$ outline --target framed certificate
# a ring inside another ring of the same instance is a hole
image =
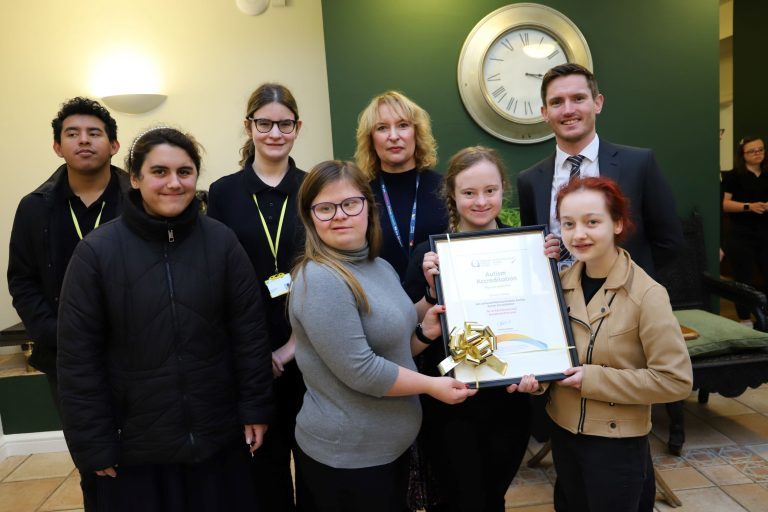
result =
[[[446,358],[441,365],[450,370],[455,378],[473,386],[498,386],[516,383],[526,374],[534,374],[539,382],[565,379],[564,370],[579,363],[555,261],[544,256],[545,225],[521,228],[508,228],[483,232],[430,235],[431,249],[439,255],[440,273],[436,278],[438,303],[446,305],[446,312],[442,317],[443,338],[446,350]],[[493,345],[492,356],[487,360],[463,356],[462,349],[456,350],[458,339],[462,345],[479,342],[486,348]]]

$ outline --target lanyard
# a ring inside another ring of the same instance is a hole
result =
[[[277,229],[276,238],[274,242],[269,231],[265,218],[260,210],[257,198],[255,194],[252,195],[257,208],[265,233],[270,249],[275,261],[275,273],[278,273],[278,264],[277,255],[279,247],[279,242],[283,225],[284,216],[288,200],[288,197],[285,198],[281,211]]]
[[[74,226],[78,235],[79,239],[82,241],[83,237],[80,226],[71,204],[71,201],[68,201],[70,211]],[[103,200],[99,214],[95,222],[93,229],[99,228],[100,221],[106,202]]]
[[[392,228],[401,248],[405,249],[393,210],[389,196],[384,181],[383,176],[380,176],[380,184],[382,193]],[[420,175],[417,170],[414,201],[410,218],[408,245],[407,252],[410,256],[410,252],[414,245],[416,216],[417,210],[417,201],[420,179]]]

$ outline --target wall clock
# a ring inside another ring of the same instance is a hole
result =
[[[465,40],[458,62],[458,86],[462,100],[469,114],[479,126],[492,135],[506,141],[518,143],[535,143],[550,139],[553,134],[541,114],[540,88],[543,76],[551,67],[568,62],[575,62],[592,70],[592,58],[587,42],[575,24],[560,12],[543,5],[531,3],[517,3],[500,8],[487,15],[474,27]]]

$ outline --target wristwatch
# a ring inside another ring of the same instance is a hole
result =
[[[743,208],[744,211],[749,211],[750,209],[750,203],[744,203]]]
[[[420,341],[425,344],[430,345],[434,342],[441,338],[441,335],[433,339],[428,338],[423,331],[421,322],[415,327],[415,334],[417,338]]]

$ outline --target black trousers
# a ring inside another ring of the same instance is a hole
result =
[[[304,493],[297,475],[296,497],[294,505],[294,488],[290,462],[292,452],[295,448],[295,426],[296,416],[301,406],[305,389],[302,378],[294,360],[286,365],[284,374],[273,382],[277,409],[274,422],[270,425],[265,436],[263,445],[256,451],[252,460],[253,478],[260,510],[267,512],[291,512],[303,510],[302,503]]]
[[[655,494],[655,484],[648,437],[616,438],[573,434],[553,424],[551,436],[552,453],[557,476],[555,487],[554,505],[557,512],[651,512],[654,506]]]
[[[96,481],[97,477],[94,473],[88,472],[84,473],[80,472],[80,484],[83,496],[84,512],[94,512],[98,510],[97,505],[97,496]],[[60,418],[62,417],[58,386],[58,382],[57,377],[45,374],[47,379],[53,402]]]
[[[351,469],[334,468],[316,461],[297,448],[297,467],[301,479],[308,495],[303,505],[306,510],[321,512],[398,512],[406,509],[406,498],[408,479],[408,450],[392,463],[371,467]]]
[[[436,478],[439,505],[427,507],[429,512],[505,512],[505,495],[523,459],[529,441],[530,410],[529,395],[521,393],[509,394],[502,388],[480,390],[478,394],[462,404],[449,406],[437,403],[429,397],[424,397],[424,420],[420,437],[425,458]]]
[[[726,254],[731,264],[732,273],[735,280],[755,287],[768,294],[768,233],[758,230],[751,231],[731,224],[731,232],[727,241]],[[750,314],[749,308],[743,304],[736,303],[736,307],[739,319],[750,319]]]
[[[97,476],[98,512],[218,512],[222,511],[243,512],[259,512],[250,472],[250,458],[247,447],[242,441],[224,449],[211,459],[196,464],[157,464],[117,467],[117,478]]]

